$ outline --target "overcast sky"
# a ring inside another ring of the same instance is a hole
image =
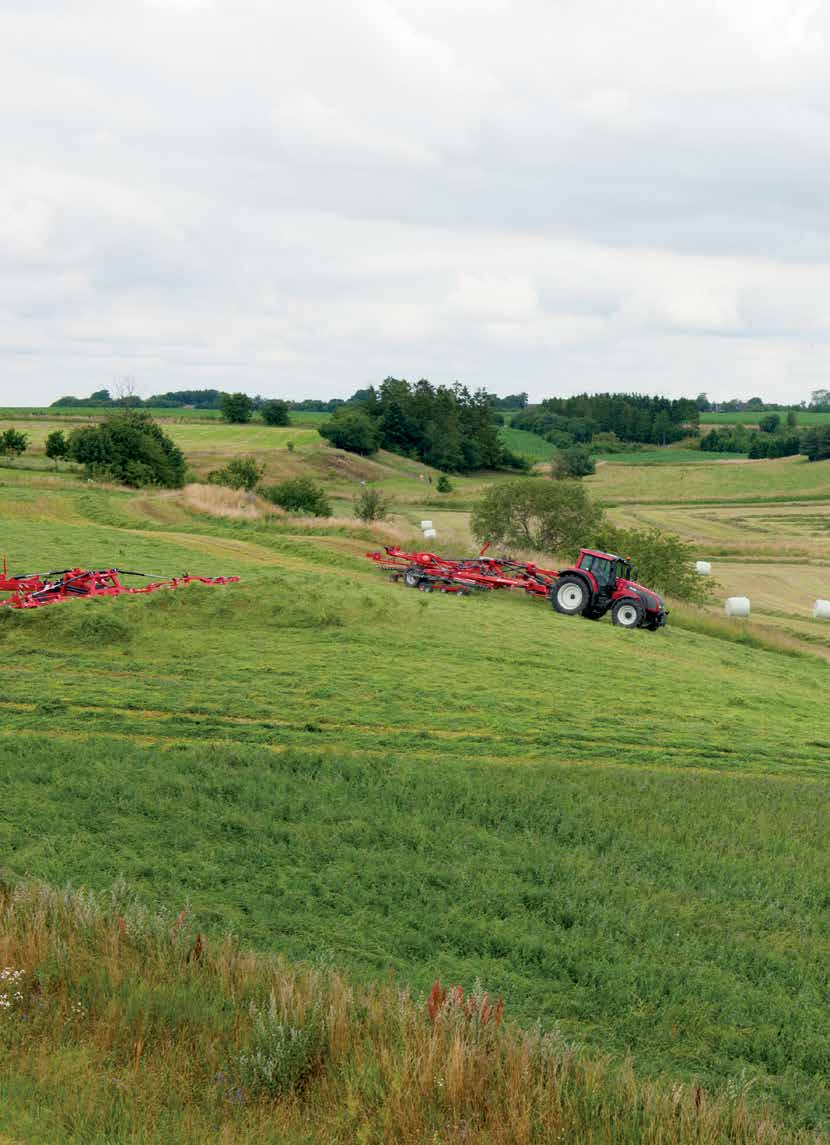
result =
[[[390,374],[541,396],[602,389],[800,400],[830,381],[830,4],[812,0],[241,0],[0,0],[0,395],[4,404],[32,404],[91,391],[132,374],[140,394],[204,386],[295,398],[341,396]]]

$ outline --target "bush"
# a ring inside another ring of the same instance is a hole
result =
[[[28,443],[28,436],[11,428],[0,434],[0,455],[5,455],[20,456],[26,451]]]
[[[313,516],[328,517],[332,515],[332,508],[324,489],[309,477],[299,477],[286,480],[271,486],[263,487],[260,491],[263,496],[273,503],[289,511],[300,512]]]
[[[478,543],[490,542],[543,551],[561,553],[578,549],[597,533],[603,520],[602,509],[592,501],[578,481],[565,480],[553,482],[543,480],[523,479],[492,486],[472,513],[471,530]]]
[[[781,423],[781,417],[776,413],[769,413],[760,418],[758,424],[760,430],[765,433],[770,434],[774,434],[778,429]]]
[[[595,473],[595,464],[588,445],[574,444],[560,451],[554,460],[553,471],[557,478],[574,478],[578,479]]]
[[[213,484],[218,484],[235,489],[254,490],[259,483],[264,473],[265,466],[252,457],[246,458],[234,458],[224,468],[211,472],[208,476],[208,481]]]
[[[46,457],[57,461],[57,460],[66,458],[68,454],[68,442],[64,434],[61,430],[55,430],[47,435],[45,446]]]
[[[264,423],[271,426],[288,426],[290,422],[289,413],[289,407],[286,401],[279,400],[268,400],[262,404],[260,411]]]
[[[166,487],[180,487],[184,482],[186,467],[184,456],[178,448],[145,411],[128,409],[108,416],[100,425],[77,428],[70,436],[67,451],[69,457],[85,465],[88,476],[112,480],[136,487],[159,485]]]
[[[250,1092],[275,1097],[300,1089],[323,1064],[329,1045],[326,1024],[320,1005],[316,1003],[301,1013],[292,1006],[293,1012],[286,1013],[284,1004],[279,1004],[272,992],[267,1010],[253,1010],[253,1027],[250,1048],[239,1057],[240,1080]]]
[[[253,400],[247,395],[243,393],[225,394],[221,396],[220,407],[223,418],[230,423],[242,424],[250,421],[254,410]]]
[[[388,516],[389,508],[388,501],[379,490],[364,485],[354,500],[354,511],[357,518],[367,523],[377,520],[383,520]]]
[[[363,412],[352,410],[338,410],[329,421],[320,426],[318,432],[329,441],[332,446],[362,455],[368,455],[377,451],[379,443],[378,431],[372,419]]]
[[[596,538],[595,546],[631,559],[636,580],[646,586],[688,602],[703,603],[708,599],[713,588],[711,578],[703,578],[696,572],[693,546],[683,541],[676,535],[664,533],[656,527],[641,529],[620,529],[605,521]]]
[[[442,473],[438,478],[436,485],[437,492],[442,493],[449,493],[453,491],[453,487],[447,475]]]

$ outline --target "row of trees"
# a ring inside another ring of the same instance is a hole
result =
[[[72,460],[84,465],[88,476],[94,479],[109,480],[135,487],[157,485],[176,488],[184,483],[186,468],[184,455],[146,411],[127,409],[108,416],[99,424],[79,427],[66,436],[61,430],[54,430],[46,439],[46,454],[51,458]]]
[[[494,422],[490,396],[483,389],[472,393],[464,386],[434,386],[424,379],[412,384],[405,380],[389,377],[379,388],[369,387],[336,411],[330,420],[320,427],[319,433],[337,447],[366,456],[381,448],[412,458],[447,472],[467,472],[483,469],[515,468],[526,469],[528,463],[510,452],[501,441],[498,427]]]
[[[538,405],[530,406],[513,416],[512,427],[537,433],[561,449],[577,443],[590,444],[598,434],[611,433],[620,441],[666,445],[698,430],[699,412],[695,401],[688,399],[671,399],[633,394],[585,394],[570,398],[548,398]]]
[[[756,412],[773,411],[784,412],[797,410],[830,411],[830,390],[822,388],[812,391],[809,402],[783,404],[765,401],[763,398],[756,396],[749,399],[734,399],[719,401],[710,401],[706,392],[697,395],[696,403],[700,412]]]

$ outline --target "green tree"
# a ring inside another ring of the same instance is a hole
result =
[[[557,478],[573,478],[578,479],[595,473],[595,463],[588,445],[574,444],[562,450],[557,454],[553,466],[554,473]]]
[[[490,542],[551,553],[574,555],[580,546],[589,544],[601,526],[603,515],[601,508],[591,501],[579,481],[563,480],[554,482],[538,479],[520,479],[492,486],[471,514],[471,530],[478,543]]]
[[[69,448],[68,441],[61,430],[54,430],[48,434],[45,444],[45,452],[47,457],[56,461],[67,457]]]
[[[323,487],[316,483],[310,477],[297,477],[269,486],[262,487],[260,493],[268,500],[286,510],[319,517],[330,517],[332,513],[331,505]]]
[[[254,490],[261,480],[264,473],[265,466],[257,461],[254,457],[235,457],[224,468],[213,471],[208,475],[208,481],[213,484],[218,484],[235,489]]]
[[[759,418],[758,426],[761,431],[768,434],[774,434],[780,426],[781,419],[778,413],[769,413]]]
[[[222,395],[220,407],[223,418],[230,423],[241,424],[250,422],[254,409],[254,404],[251,398],[243,393],[226,394]]]
[[[282,400],[272,399],[264,402],[260,409],[262,419],[267,425],[274,426],[286,426],[290,423],[288,403]]]
[[[354,511],[357,518],[367,523],[377,520],[383,520],[388,516],[389,508],[388,502],[379,489],[364,485],[354,500]]]
[[[136,487],[155,485],[179,488],[184,482],[186,466],[183,454],[146,411],[127,409],[108,416],[98,426],[84,426],[73,431],[68,441],[68,456],[85,465],[89,477],[111,480]]]
[[[443,473],[438,476],[436,487],[437,492],[444,494],[449,493],[453,491],[453,486],[446,474]]]
[[[20,456],[26,451],[28,444],[28,436],[10,427],[0,435],[0,455]]]
[[[320,426],[318,432],[335,447],[362,455],[368,455],[377,451],[379,443],[378,432],[374,421],[365,413],[354,408],[342,407],[328,420]]]
[[[786,423],[787,427],[791,429],[797,427],[797,415],[795,410],[789,410],[786,416]]]

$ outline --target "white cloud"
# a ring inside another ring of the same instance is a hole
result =
[[[661,0],[558,0],[315,0],[291,9],[262,0],[0,0],[0,331],[2,400],[42,400],[107,384],[115,372],[133,373],[144,393],[186,385],[224,385],[287,396],[341,394],[391,373],[544,394],[595,387],[802,398],[830,373],[830,250],[827,183],[830,143],[829,7],[814,0],[740,0],[669,6]]]

